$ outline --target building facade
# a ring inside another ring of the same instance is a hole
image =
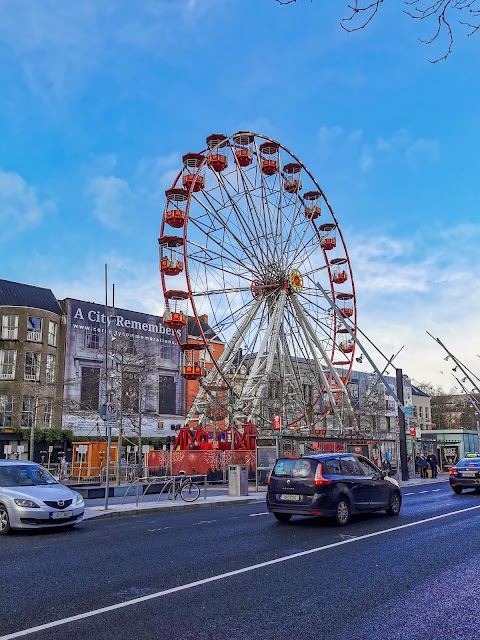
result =
[[[51,290],[30,285],[0,280],[0,320],[1,324],[0,345],[0,457],[12,457],[27,458],[34,453],[29,451],[30,433],[54,428],[61,429],[61,416],[63,389],[64,347],[62,317],[63,311]]]
[[[63,427],[72,431],[76,438],[105,436],[105,427],[100,415],[100,407],[106,400],[117,402],[119,409],[118,423],[126,437],[136,437],[140,431],[143,438],[174,436],[184,421],[185,407],[185,382],[180,373],[180,349],[173,329],[163,325],[162,318],[147,314],[123,309],[111,309],[99,304],[69,298],[62,301],[66,322],[65,379]],[[118,436],[118,426],[111,433]]]
[[[430,395],[419,389],[414,386],[412,387],[413,401],[413,415],[412,424],[417,430],[427,430],[431,429],[432,420],[431,411],[431,399]]]

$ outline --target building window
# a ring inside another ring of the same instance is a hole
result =
[[[125,412],[130,412],[139,413],[140,380],[139,373],[135,372],[124,372],[123,376],[122,391],[122,410]]]
[[[359,383],[357,379],[351,379],[347,386],[347,390],[348,394],[351,399],[358,400],[359,398]]]
[[[30,427],[34,424],[35,402],[34,397],[28,396],[23,396],[22,413],[21,423],[22,427]]]
[[[56,356],[51,354],[47,354],[46,359],[46,383],[51,384],[55,383]]]
[[[40,342],[42,341],[42,319],[38,317],[29,316],[27,323],[27,341]]]
[[[0,380],[11,380],[15,379],[16,360],[17,356],[17,350],[0,350]]]
[[[99,405],[99,392],[100,372],[100,368],[86,367],[82,367],[81,372],[81,381],[80,408],[83,410],[98,411]]]
[[[161,343],[160,350],[160,357],[167,360],[171,360],[173,356],[173,352],[172,345],[168,343]],[[201,352],[200,357],[202,357],[202,353]],[[202,361],[205,362],[205,360]]]
[[[419,411],[419,418],[421,419],[423,416],[423,407],[421,406],[420,405],[418,409]]]
[[[136,355],[137,353],[136,342],[136,338],[132,337],[134,336],[130,336],[128,337],[127,348],[127,353],[131,355]]]
[[[0,395],[0,427],[11,427],[12,425],[13,406],[14,400],[13,396],[5,395]]]
[[[91,327],[87,327],[85,334],[85,347],[88,349],[100,349],[100,334]]]
[[[200,351],[200,362],[204,364],[211,364],[212,362],[212,358],[209,351],[207,349],[203,349],[205,350]],[[173,352],[172,345],[167,345],[171,348],[169,350],[169,354],[168,358],[172,360],[173,354],[172,356]]]
[[[53,399],[49,398],[45,398],[44,401],[43,427],[47,428],[51,428],[52,424],[53,406]]]
[[[428,407],[425,407],[425,418],[428,422],[429,416],[429,411]]]
[[[165,414],[176,415],[176,384],[173,376],[159,376],[159,414]]]
[[[415,406],[413,406],[413,415],[416,419],[417,415],[417,407]]]
[[[55,347],[57,346],[57,332],[58,326],[57,322],[49,321],[48,330],[48,345]]]
[[[25,353],[25,372],[24,379],[27,381],[40,381],[40,372],[41,354],[37,352],[27,351]]]
[[[311,405],[313,401],[313,389],[312,385],[308,384],[304,384],[302,385],[303,391],[303,396],[304,400],[307,405]]]
[[[2,334],[1,336],[3,340],[14,340],[18,339],[18,323],[19,315],[5,314],[2,320]]]

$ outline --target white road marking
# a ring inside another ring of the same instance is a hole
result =
[[[57,627],[81,620],[152,600],[168,595],[184,591],[189,589],[253,571],[285,562],[317,553],[334,548],[383,535],[389,533],[413,527],[452,516],[480,509],[480,505],[477,505],[435,516],[383,530],[362,535],[355,538],[350,538],[292,554],[217,575],[154,593],[64,618],[1,636],[0,640],[11,640],[49,629]]]
[[[408,492],[410,493],[406,493],[402,494],[405,496],[414,495],[416,494],[413,492]]]
[[[216,520],[203,520],[205,521],[201,521],[194,523],[192,523],[192,527],[194,525],[207,524],[216,522]]]
[[[428,492],[427,490],[422,490],[424,491],[419,491],[419,494],[429,493]]]
[[[432,492],[438,492],[442,490],[440,489],[436,489],[432,490]]]
[[[257,513],[249,514],[250,517],[258,516],[269,515],[269,512],[260,512],[262,513]]]
[[[148,529],[149,532],[161,531],[169,529],[171,529],[173,528],[168,526],[166,527],[156,528],[152,529]]]

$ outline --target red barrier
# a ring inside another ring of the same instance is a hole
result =
[[[210,450],[210,451],[172,451],[173,475],[178,475],[179,471],[184,471],[187,475],[196,474],[206,474],[210,473],[221,472],[231,463],[232,455],[231,451]],[[148,465],[150,469],[160,469],[162,474],[167,471],[170,473],[170,453],[166,451],[151,451],[148,456]],[[255,471],[255,451],[234,451],[233,464],[247,464],[249,467],[249,471]]]

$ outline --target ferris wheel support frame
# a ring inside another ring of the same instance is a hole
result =
[[[328,294],[321,284],[317,282],[315,285],[322,293],[334,311],[337,317],[348,332],[353,340],[357,344],[380,379],[388,390],[390,395],[394,398],[398,405],[403,414],[405,411],[403,401],[400,400],[397,394],[390,385],[382,373],[375,364],[355,334],[348,325],[344,318],[342,313],[338,307]]]
[[[297,313],[300,322],[304,330],[306,338],[311,346],[315,346],[319,349],[327,363],[331,372],[334,376],[341,391],[346,394],[346,398],[349,398],[344,385],[333,366],[331,364],[320,342],[316,338],[315,334],[310,331],[310,328],[304,317],[303,309],[296,299],[292,299],[292,303]],[[336,406],[336,402],[333,394],[322,366],[318,359],[315,349],[311,349],[313,354],[321,380],[325,387],[332,408]]]
[[[283,313],[287,297],[287,290],[282,290],[275,305],[273,313],[253,365],[241,394],[248,398],[251,391],[254,388],[256,375],[262,366],[263,372],[262,380],[258,388],[258,392],[252,403],[248,416],[248,420],[252,420],[254,412],[258,407],[262,398],[261,393],[264,389],[266,385],[266,378],[272,371],[280,333],[280,323],[283,317]],[[266,357],[263,355],[269,341],[276,345],[274,349],[270,349]],[[264,364],[260,361],[265,360]]]
[[[211,384],[217,375],[223,378],[228,386],[230,386],[227,379],[224,378],[219,368],[225,363],[228,365],[230,359],[234,356],[246,330],[261,304],[261,300],[257,300],[250,311],[246,316],[237,333],[225,347],[223,352],[216,362],[216,366],[210,369],[204,380],[204,386]],[[201,384],[194,400],[185,420],[186,425],[195,413],[203,393]]]

